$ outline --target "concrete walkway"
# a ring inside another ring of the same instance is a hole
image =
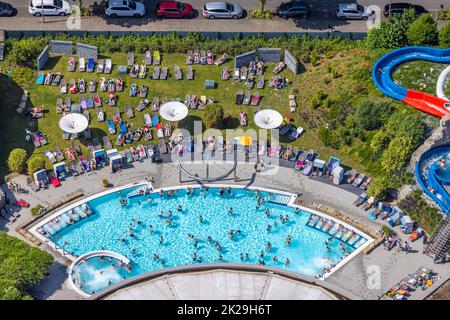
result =
[[[410,243],[415,253],[406,254],[395,249],[387,251],[381,246],[368,255],[360,254],[354,258],[325,280],[362,299],[376,299],[394,284],[409,274],[414,272],[421,266],[430,268],[436,272],[444,279],[448,279],[450,275],[450,268],[446,265],[434,265],[432,259],[422,254],[423,245],[421,240],[414,243]],[[356,198],[355,194],[340,188],[304,176],[297,171],[280,167],[276,175],[265,175],[261,173],[255,173],[253,165],[243,164],[238,166],[237,175],[240,181],[226,180],[220,183],[258,186],[276,189],[302,195],[303,205],[309,206],[313,203],[319,203],[344,213],[354,219],[365,224],[367,228],[378,231],[383,223],[367,219],[367,213],[351,204]],[[33,206],[39,203],[45,205],[56,202],[62,197],[76,190],[81,190],[87,196],[103,191],[101,180],[106,177],[115,187],[121,185],[142,179],[147,176],[152,176],[156,179],[155,187],[165,187],[180,185],[177,165],[172,163],[156,165],[147,160],[142,163],[134,163],[134,167],[113,175],[108,168],[90,174],[77,177],[72,177],[62,182],[62,186],[56,189],[52,187],[22,197]],[[51,299],[74,299],[74,292],[66,287],[63,271],[65,262],[59,257],[57,263],[61,264],[52,269],[50,278],[42,282],[34,291],[38,298]],[[6,229],[9,234],[23,238],[15,231],[15,227],[32,219],[26,208],[21,212],[21,216],[15,224],[8,225],[2,220],[2,228]],[[216,176],[228,170],[227,164],[211,166],[210,176]],[[190,165],[185,167],[192,172],[203,176],[206,168],[200,165]],[[26,177],[20,176],[13,180],[26,187]],[[403,241],[408,238],[396,230]],[[185,182],[191,184],[194,182]]]

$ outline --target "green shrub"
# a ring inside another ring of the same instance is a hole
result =
[[[36,172],[42,169],[44,169],[45,165],[45,160],[40,156],[34,156],[28,160],[28,174],[31,176]]]
[[[365,100],[358,104],[356,109],[355,118],[358,124],[362,129],[367,130],[374,130],[380,128],[387,121],[393,110],[392,106],[388,103],[382,102],[378,102],[371,100]]]
[[[219,105],[212,104],[214,105],[209,105],[206,109],[203,115],[203,119],[204,123],[207,128],[213,128],[217,127],[220,123],[222,121],[224,112],[222,107]]]
[[[318,52],[314,50],[315,51],[311,51],[311,53],[309,55],[309,59],[310,63],[314,66],[318,65],[319,60],[320,58]]]
[[[106,188],[110,186],[110,182],[106,179],[102,179],[102,186]]]
[[[36,216],[40,214],[41,210],[43,209],[42,205],[39,204],[35,206],[30,209],[31,214],[32,216]]]
[[[394,235],[395,235],[394,229],[393,231],[390,227],[386,226],[388,225],[383,225],[381,229],[381,230],[385,237],[390,237]]]
[[[439,42],[440,46],[445,47],[445,48],[450,47],[450,22],[444,25],[439,34]]]
[[[260,19],[269,20],[273,18],[273,14],[270,12],[266,10],[262,11],[261,9],[255,9],[250,12],[250,17],[254,19]]]
[[[438,20],[450,20],[450,9],[440,9],[438,13]]]
[[[26,290],[32,285],[38,282],[43,278],[53,262],[53,258],[49,253],[34,247],[30,246],[24,242],[14,237],[9,236],[4,232],[0,232],[0,300],[12,299],[16,300],[21,299],[30,299],[30,296],[26,294]]]
[[[437,24],[434,20],[430,14],[421,14],[409,27],[407,33],[407,37],[410,44],[418,46],[423,45],[433,45],[437,44],[438,40],[438,33]]]
[[[16,65],[31,67],[35,67],[36,60],[39,55],[48,43],[49,39],[48,37],[28,37],[30,38],[15,39],[7,42],[8,46],[7,47],[8,50],[7,57],[9,61]]]
[[[14,148],[10,153],[8,157],[8,167],[11,172],[16,173],[22,173],[25,165],[26,163],[27,154],[26,150],[18,148]]]

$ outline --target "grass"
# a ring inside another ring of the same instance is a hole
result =
[[[305,133],[292,144],[302,149],[313,149],[325,160],[332,155],[340,157],[343,164],[361,171],[366,171],[365,165],[358,162],[356,157],[350,156],[351,150],[338,150],[324,146],[317,135],[318,128],[324,124],[328,110],[324,106],[314,110],[311,101],[319,90],[324,91],[331,98],[337,97],[343,92],[354,92],[356,87],[362,86],[364,90],[359,95],[380,97],[368,76],[363,80],[354,78],[353,74],[357,72],[370,75],[371,62],[368,61],[369,52],[361,48],[329,54],[321,55],[316,65],[304,64],[299,75],[295,75],[286,68],[282,74],[294,83],[283,90],[276,90],[268,87],[268,82],[272,74],[273,63],[267,66],[265,74],[266,84],[265,89],[254,89],[250,92],[259,91],[261,96],[260,109],[269,108],[278,110],[282,115],[289,111],[288,94],[295,94],[298,106],[297,110],[293,115],[296,125],[305,127]],[[234,118],[233,123],[238,123],[240,111],[246,111],[249,116],[249,126],[240,128],[245,130],[253,128],[258,129],[253,122],[254,106],[234,105],[236,90],[246,90],[245,84],[231,79],[227,81],[221,81],[221,67],[202,65],[193,65],[196,80],[174,80],[173,67],[179,64],[185,77],[186,66],[184,54],[162,54],[162,66],[167,66],[169,70],[169,80],[132,79],[129,75],[121,76],[124,83],[124,92],[118,93],[117,105],[122,113],[122,117],[136,128],[144,125],[143,113],[151,113],[150,108],[140,113],[135,111],[136,118],[130,119],[126,118],[124,106],[128,103],[134,109],[140,101],[139,97],[129,97],[130,84],[135,83],[139,86],[144,83],[150,88],[147,99],[151,100],[154,96],[171,98],[179,97],[183,102],[185,94],[213,96],[216,102],[224,108],[224,117],[230,116]],[[23,116],[16,115],[14,110],[21,95],[21,87],[10,90],[5,87],[5,80],[1,84],[6,100],[0,102],[2,109],[13,117],[12,123],[5,123],[6,132],[0,133],[9,147],[0,149],[1,163],[4,164],[12,147],[26,147],[29,155],[45,155],[45,151],[70,146],[73,142],[63,140],[61,131],[58,126],[60,115],[55,112],[55,103],[57,98],[64,98],[58,87],[35,85],[35,78],[20,85],[29,90],[31,106],[43,105],[47,111],[44,118],[39,119],[36,123],[26,123]],[[60,72],[65,76],[66,80],[84,78],[87,84],[92,77],[98,82],[100,77],[108,78],[108,75],[93,73],[67,72],[68,56],[58,56],[50,58],[45,71]],[[46,135],[49,145],[34,149],[31,144],[24,141],[24,127],[34,130],[38,128]],[[106,122],[98,122],[95,108],[90,110],[90,127],[94,137],[100,138],[107,134],[114,145],[117,135],[108,135]],[[114,65],[111,77],[116,77],[117,65],[126,64],[127,55],[123,53],[115,53],[110,56]],[[201,119],[203,110],[189,110],[189,117],[180,123],[182,127],[191,127],[193,119]],[[216,89],[204,90],[204,81],[207,79],[215,80],[217,85]],[[112,118],[112,108],[104,105],[107,118]],[[230,59],[225,65],[232,71],[234,59]],[[104,102],[108,93],[97,91]],[[79,99],[79,94],[69,95],[76,103]],[[144,55],[136,55],[136,62],[141,63]],[[87,147],[82,145],[83,152],[87,155]],[[51,164],[47,160],[46,166],[51,169]],[[8,172],[2,165],[2,173]]]

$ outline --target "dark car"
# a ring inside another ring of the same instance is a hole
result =
[[[0,16],[12,16],[16,14],[16,9],[11,6],[10,4],[2,2],[0,2]]]
[[[294,2],[282,3],[277,9],[277,15],[284,18],[294,17],[298,17],[307,18],[309,14],[309,9],[307,3],[303,1],[292,1]]]
[[[159,3],[158,3],[155,10],[156,16],[163,18],[171,18],[169,17],[178,18],[185,18],[193,16],[193,7],[189,4],[176,1],[164,1]]]
[[[417,16],[418,15],[429,12],[425,9],[425,8],[419,5],[416,5],[408,3],[393,3],[386,5],[384,8],[383,13],[385,17],[389,17],[390,15],[399,14],[403,14],[406,10],[410,9],[414,9]]]

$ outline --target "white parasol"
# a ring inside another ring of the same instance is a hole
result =
[[[188,109],[183,103],[175,101],[171,101],[171,102],[166,103],[160,107],[159,112],[160,114],[165,120],[173,122],[179,121],[185,118],[188,114]]]
[[[268,109],[263,109],[255,114],[254,119],[255,124],[261,128],[268,129],[272,129],[276,128],[280,126],[283,120],[282,115],[278,112],[276,110]]]
[[[87,118],[83,115],[78,113],[71,113],[62,117],[59,121],[59,127],[64,131],[68,133],[79,133],[84,131],[88,126],[88,122]]]

